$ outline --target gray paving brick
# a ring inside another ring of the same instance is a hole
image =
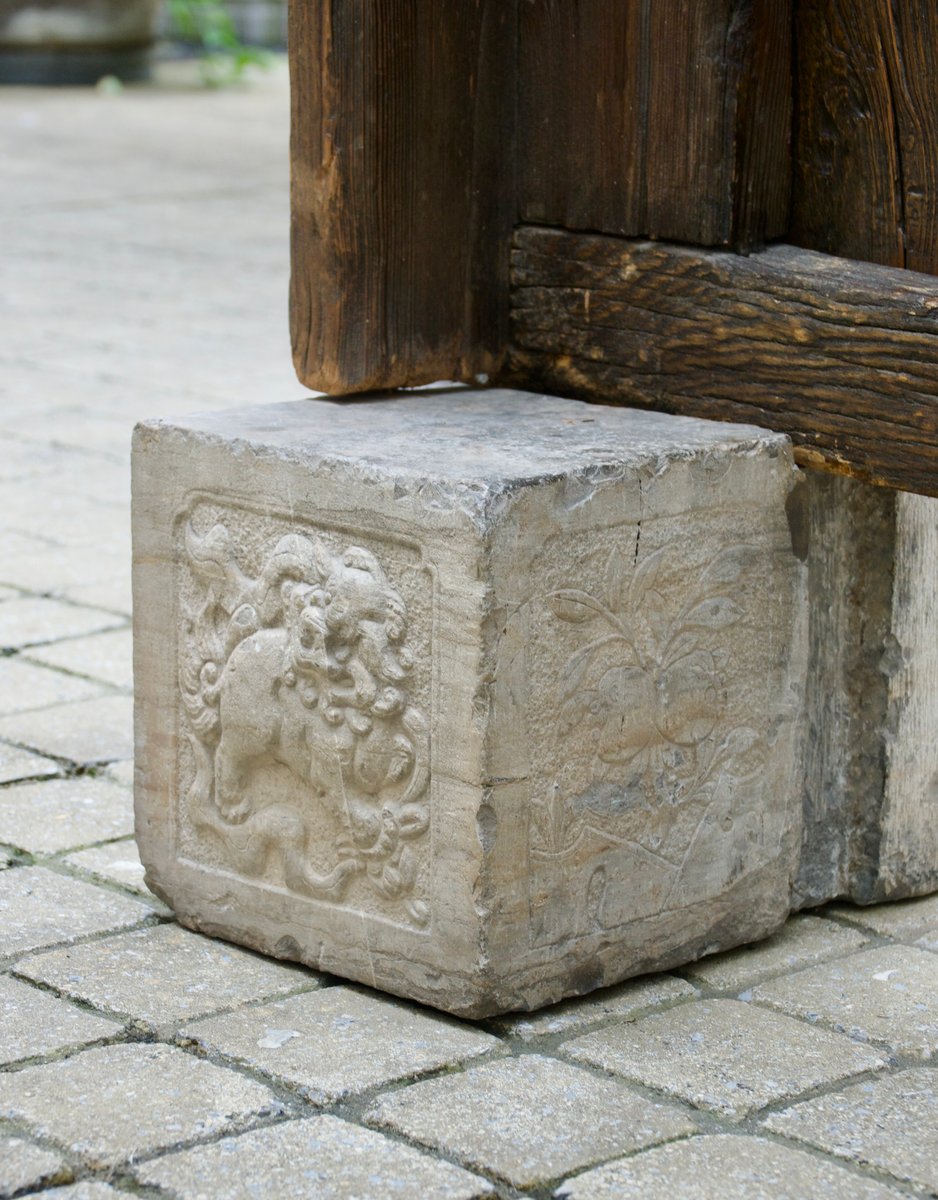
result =
[[[627,1160],[605,1165],[566,1182],[556,1193],[565,1200],[672,1200],[686,1196],[698,1200],[820,1200],[898,1200],[904,1193],[798,1150],[753,1137],[746,1138],[730,1135],[710,1135],[654,1149]]]
[[[88,873],[93,877],[115,883],[145,896],[155,901],[153,895],[146,886],[144,881],[145,869],[140,861],[136,843],[131,837],[67,855],[63,861]]]
[[[173,1046],[134,1044],[92,1048],[61,1061],[0,1075],[0,1116],[26,1123],[34,1133],[66,1146],[94,1169],[113,1165],[184,1141],[234,1130],[256,1117],[280,1110],[280,1106],[268,1089],[235,1073],[196,1059]]]
[[[228,1200],[255,1200],[262,1195],[287,1200],[385,1200],[389,1197],[425,1200],[471,1200],[492,1194],[491,1185],[461,1169],[428,1156],[376,1133],[327,1115],[289,1122],[225,1139],[209,1146],[169,1155],[139,1167],[134,1174],[145,1183],[159,1186],[177,1200],[194,1200],[223,1196]]]
[[[84,1011],[35,987],[6,976],[0,976],[0,1064],[6,1064],[109,1038],[122,1031],[119,1023]]]
[[[35,751],[85,765],[130,757],[133,749],[132,718],[132,699],[119,695],[112,695],[73,703],[55,706],[27,714],[18,714],[0,718],[0,738],[21,744]]]
[[[470,1026],[392,999],[342,986],[337,986],[258,1007],[247,1008],[186,1027],[182,1035],[206,1049],[215,1050],[288,1084],[316,1102],[327,1103],[370,1088],[469,1060],[499,1047],[499,1040]]]
[[[790,919],[780,932],[764,942],[700,960],[686,968],[684,973],[695,982],[716,990],[739,991],[762,979],[853,951],[869,941],[870,936],[830,921],[811,916],[797,916]]]
[[[0,716],[37,709],[56,704],[90,698],[104,693],[106,689],[101,684],[40,666],[19,657],[0,658]]]
[[[536,1013],[513,1014],[491,1021],[491,1026],[503,1034],[528,1042],[544,1036],[572,1033],[611,1018],[632,1019],[649,1011],[688,999],[698,994],[692,985],[674,976],[653,976],[596,992],[588,996],[550,1006]]]
[[[54,776],[59,773],[61,768],[54,761],[26,750],[0,742],[0,785],[20,780]]]
[[[57,600],[30,596],[5,601],[0,608],[0,648],[11,649],[54,641],[113,628],[122,623],[119,618],[93,608],[63,603]]]
[[[153,908],[144,901],[118,895],[97,886],[60,875],[41,867],[19,867],[0,873],[0,958],[71,941],[89,934],[125,928],[139,923],[152,914]]]
[[[106,1183],[94,1181],[82,1181],[82,1182],[50,1191],[46,1194],[50,1200],[120,1200],[131,1195],[126,1191],[117,1189]]]
[[[662,1090],[703,1109],[714,1110],[737,1121],[768,1104],[804,1093],[812,1088],[887,1065],[884,1054],[836,1034],[733,1000],[716,1000],[684,1005],[633,1023],[609,1026],[564,1044],[561,1050],[571,1058]]]
[[[845,904],[832,906],[825,911],[841,916],[878,934],[899,939],[911,939],[931,930],[938,931],[938,895],[911,900],[880,905],[869,908]]]
[[[759,986],[753,992],[753,998],[780,1011],[818,1021],[858,1039],[880,1041],[896,1052],[927,1058],[938,1049],[938,957],[926,951],[898,945],[870,949],[841,960],[816,966]]]
[[[106,769],[106,774],[117,782],[123,786],[134,787],[134,764],[133,759],[127,759],[110,763]]]
[[[289,966],[222,942],[189,931],[174,924],[165,924],[28,957],[17,963],[17,974],[53,987],[71,997],[126,1016],[149,1028],[169,1025],[254,1000],[320,985],[318,976],[304,968]]]
[[[695,1131],[695,1124],[686,1114],[646,1099],[614,1080],[602,1079],[574,1066],[537,1055],[525,1055],[478,1066],[465,1072],[419,1083],[380,1099],[368,1113],[369,1119],[519,1187],[533,1187],[597,1162]]]
[[[128,835],[133,832],[133,804],[130,792],[110,780],[88,777],[80,777],[14,785],[0,790],[0,842],[34,854],[49,853]]]
[[[934,1070],[914,1069],[891,1076],[860,1083],[844,1090],[803,1102],[768,1118],[765,1126],[774,1132],[805,1142],[849,1161],[860,1162],[879,1168],[898,1179],[938,1194],[938,1074]]]
[[[39,1147],[22,1138],[0,1134],[0,1200],[6,1200],[27,1190],[71,1179],[71,1173],[58,1154]]]
[[[85,638],[74,639],[31,651],[28,656],[35,661],[91,678],[120,688],[129,689],[133,687],[132,635],[130,629],[122,629]]]

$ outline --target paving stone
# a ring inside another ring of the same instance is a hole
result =
[[[926,951],[899,945],[869,949],[842,960],[816,966],[756,987],[753,998],[780,1011],[819,1021],[856,1039],[882,1042],[897,1052],[927,1059],[938,1049],[938,958]]]
[[[104,1017],[88,1013],[35,987],[6,976],[0,976],[0,1063],[9,1063],[38,1056],[108,1038],[120,1032],[121,1025]]]
[[[133,798],[127,790],[104,778],[80,777],[14,785],[0,790],[0,841],[34,854],[57,852],[68,848],[116,838],[133,832]]]
[[[801,823],[802,565],[794,555],[785,505],[797,476],[788,442],[765,430],[594,405],[503,389],[448,389],[365,405],[283,403],[139,424],[135,437],[134,508],[140,849],[155,886],[186,923],[314,963],[322,969],[475,1019],[537,1007],[773,933],[787,917]],[[263,512],[243,502],[245,491],[266,497]]]
[[[177,1200],[201,1200],[222,1195],[228,1200],[255,1200],[263,1195],[285,1200],[382,1200],[393,1196],[406,1200],[471,1200],[492,1194],[493,1186],[446,1162],[436,1160],[374,1132],[327,1115],[285,1123],[222,1140],[211,1145],[165,1156],[136,1168],[135,1175],[143,1182],[160,1187]]]
[[[113,695],[69,704],[60,705],[29,713],[0,718],[0,737],[20,743],[33,750],[84,765],[129,757],[133,751],[133,702],[129,697]]]
[[[0,957],[36,950],[61,942],[69,942],[88,934],[122,929],[139,923],[153,913],[153,908],[142,900],[121,896],[97,886],[58,874],[40,867],[19,867],[0,873]]]
[[[0,742],[0,784],[58,774],[62,768],[54,761],[26,750]]]
[[[268,1089],[238,1074],[195,1059],[173,1046],[134,1044],[92,1048],[61,1061],[0,1075],[0,1116],[26,1123],[37,1134],[67,1146],[93,1168],[106,1167],[186,1140],[232,1131],[258,1116],[280,1111],[281,1107]]]
[[[105,690],[100,684],[39,666],[18,657],[0,658],[0,716],[42,708],[57,704],[84,699],[103,694]]]
[[[458,1159],[468,1165],[491,1173],[517,1187],[532,1187],[602,1160],[696,1131],[694,1123],[686,1114],[643,1098],[615,1080],[601,1079],[568,1064],[536,1055],[523,1055],[414,1085],[380,1099],[370,1110],[367,1118]]]
[[[119,619],[108,613],[91,608],[65,603],[52,599],[29,596],[5,601],[0,607],[0,648],[6,649],[23,647],[101,631],[115,627],[121,623]]]
[[[122,629],[85,638],[74,639],[31,651],[29,657],[36,661],[129,690],[133,685],[132,636],[130,629]]]
[[[128,838],[80,851],[65,857],[63,861],[86,872],[99,879],[118,884],[147,897],[162,909],[162,905],[147,888],[144,879],[145,870],[139,859],[136,843],[132,838]]]
[[[844,904],[829,907],[826,911],[843,917],[881,935],[899,939],[911,939],[931,930],[938,930],[938,894],[908,901],[885,904],[873,907],[862,907]]]
[[[59,1182],[66,1182],[72,1174],[58,1154],[36,1146],[22,1138],[0,1134],[0,1200],[6,1200],[24,1191]]]
[[[879,1168],[905,1183],[928,1189],[930,1194],[938,1194],[938,1074],[934,1070],[916,1069],[858,1084],[839,1092],[818,1097],[771,1116],[764,1124],[773,1132],[805,1142],[844,1159]]]
[[[574,1059],[660,1089],[700,1107],[739,1120],[766,1105],[861,1072],[886,1066],[886,1058],[875,1050],[845,1038],[737,1001],[717,1000],[680,1006],[634,1023],[606,1027],[563,1045],[562,1050]]]
[[[53,987],[71,997],[129,1017],[146,1027],[158,1027],[259,999],[307,987],[319,987],[319,978],[303,968],[288,966],[168,923],[33,956],[17,963],[18,974]]]
[[[328,1103],[366,1089],[465,1061],[496,1049],[501,1043],[490,1035],[402,1003],[339,986],[258,1007],[241,1010],[186,1027],[182,1034],[206,1049],[215,1050],[289,1084],[317,1103]]]
[[[116,1189],[108,1184],[94,1181],[84,1181],[65,1187],[57,1188],[46,1193],[50,1200],[122,1200],[127,1200],[129,1193],[125,1191]]]
[[[117,782],[124,786],[130,787],[134,787],[134,763],[133,758],[110,763],[106,770],[106,774]]]
[[[817,1200],[899,1200],[904,1193],[876,1181],[870,1180],[804,1152],[755,1137],[744,1138],[726,1134],[700,1137],[647,1151],[631,1159],[602,1166],[564,1183],[556,1195],[567,1200],[666,1200],[693,1196],[693,1200]]]
[[[740,990],[761,979],[855,950],[867,943],[869,937],[855,930],[812,916],[797,916],[790,919],[779,933],[761,943],[703,959],[687,967],[684,973],[696,982],[717,990]]]
[[[633,1019],[651,1010],[673,1004],[697,995],[697,991],[691,984],[672,976],[657,976],[628,983],[596,992],[586,997],[560,1003],[533,1014],[514,1014],[492,1020],[489,1024],[499,1032],[528,1042],[540,1037],[574,1032],[596,1023],[612,1018]]]
[[[131,577],[129,573],[118,578],[94,584],[68,587],[66,594],[69,598],[77,603],[97,607],[103,610],[109,610],[117,620],[127,620],[131,615],[133,606]]]

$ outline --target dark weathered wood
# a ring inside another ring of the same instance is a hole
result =
[[[513,135],[516,23],[514,4],[499,0],[296,0],[291,6],[291,69],[293,90],[291,327],[297,372],[308,387],[333,393],[418,384],[442,378],[463,379],[495,370],[506,342],[508,246],[514,216]]]
[[[850,257],[938,274],[938,5],[932,0],[800,0],[797,19],[798,99],[792,237],[798,244]]]
[[[853,262],[781,245],[752,257],[530,227],[516,231],[512,270],[513,349],[507,381],[594,400],[654,408],[694,416],[750,422],[791,433],[801,461],[897,488],[938,496],[938,282],[929,276]]]
[[[668,0],[526,0],[521,6],[519,100],[521,165],[519,206],[522,220],[627,236],[647,236],[749,249],[783,233],[787,226],[790,188],[791,46],[791,0],[697,0],[692,4]]]

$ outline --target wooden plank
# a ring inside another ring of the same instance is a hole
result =
[[[530,227],[516,231],[512,271],[513,352],[505,381],[594,400],[648,407],[701,417],[750,422],[791,433],[802,462],[911,491],[938,496],[938,283],[931,276],[856,263],[782,245],[751,257]]]
[[[463,379],[495,371],[506,342],[509,240],[514,217],[513,134],[516,29],[514,6],[501,0],[297,0],[291,6],[291,72],[293,92],[291,332],[299,379],[313,389],[336,393],[419,384],[442,378]]]
[[[750,250],[787,228],[790,185],[791,55],[791,0],[700,0],[692,5],[663,0],[529,0],[521,6],[519,101],[521,150],[519,206],[522,220],[627,236],[649,236]]]
[[[792,239],[801,245],[846,256],[936,274],[938,270],[938,8],[933,0],[800,0],[797,22],[798,97]]]

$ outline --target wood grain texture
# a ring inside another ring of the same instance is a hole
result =
[[[752,258],[526,226],[516,232],[512,271],[513,350],[506,380],[559,393],[710,418],[752,422],[792,434],[800,461],[909,491],[938,495],[938,282],[927,276],[857,263],[780,245]]]
[[[495,370],[506,341],[508,248],[514,213],[513,146],[515,6],[498,0],[299,0],[291,6],[291,72],[293,92],[291,329],[296,367],[301,381],[315,390],[337,393],[420,384],[442,378],[465,379]]]
[[[627,236],[648,236],[749,250],[787,228],[790,189],[791,11],[789,0],[701,0],[691,5],[670,0],[522,0],[520,25],[519,126],[522,134],[519,207],[522,220]]]
[[[797,18],[797,95],[792,240],[804,246],[849,257],[938,274],[938,8],[932,0],[800,0]]]

